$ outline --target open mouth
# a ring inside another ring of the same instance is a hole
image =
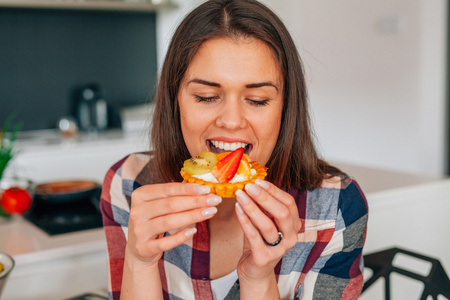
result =
[[[244,148],[244,153],[248,154],[250,153],[252,149],[252,145],[250,144],[243,143],[239,142],[229,143],[220,141],[208,140],[207,141],[207,146],[211,152],[218,154],[219,153],[228,152],[233,151],[239,148]]]

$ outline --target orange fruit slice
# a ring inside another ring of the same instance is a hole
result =
[[[249,163],[246,158],[243,157],[243,159],[241,159],[237,172],[237,174],[245,178],[246,179],[250,179],[251,175],[251,167]]]

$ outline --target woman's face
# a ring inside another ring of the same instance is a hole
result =
[[[189,152],[193,157],[203,151],[211,151],[217,153],[234,150],[238,147],[245,147],[245,152],[249,154],[251,158],[263,164],[267,163],[276,143],[280,128],[283,103],[283,78],[273,51],[265,42],[252,38],[216,38],[204,42],[192,60],[180,84],[178,99],[180,110],[182,133]]]

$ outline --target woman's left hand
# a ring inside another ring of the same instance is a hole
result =
[[[279,261],[298,241],[298,233],[302,225],[298,213],[298,209],[293,197],[267,181],[257,179],[255,184],[247,184],[245,187],[245,192],[240,190],[236,193],[236,213],[245,236],[243,254],[238,264],[237,270],[241,282],[267,282],[274,279],[274,268]],[[279,238],[279,231],[282,235],[282,240],[276,245],[269,245],[266,243],[275,243]]]

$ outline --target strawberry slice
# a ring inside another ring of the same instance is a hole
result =
[[[238,169],[241,160],[244,153],[244,148],[239,148],[226,156],[215,165],[212,171],[213,176],[220,182],[229,182],[235,175]]]

